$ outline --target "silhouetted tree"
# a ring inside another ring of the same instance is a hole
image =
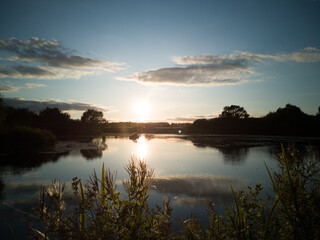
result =
[[[278,108],[276,112],[271,112],[265,116],[267,117],[265,118],[273,119],[271,118],[286,120],[297,121],[295,120],[306,118],[308,115],[303,112],[300,108],[294,105],[290,104],[285,104],[287,105],[283,108]]]
[[[2,96],[0,93],[0,128],[3,126],[5,118],[6,118],[6,107],[3,101]]]
[[[85,123],[94,124],[102,124],[107,123],[106,119],[103,118],[103,114],[102,111],[98,111],[93,109],[88,109],[88,110],[84,112],[81,118],[81,122]]]
[[[320,107],[319,105],[318,110],[317,116],[320,117]]]
[[[22,108],[16,109],[10,107],[7,112],[7,116],[6,120],[8,124],[13,125],[33,126],[37,126],[38,122],[38,115],[35,113],[31,111],[26,108]]]
[[[233,105],[229,106],[225,106],[223,111],[222,112],[219,116],[221,118],[227,118],[240,119],[244,119],[249,117],[249,115],[245,109],[244,108],[237,105]]]
[[[45,123],[57,123],[66,122],[70,120],[70,115],[67,113],[63,113],[62,110],[61,110],[57,108],[48,108],[47,106],[47,108],[41,111],[40,110],[39,116],[41,121]]]

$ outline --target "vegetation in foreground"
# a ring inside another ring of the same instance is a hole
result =
[[[262,187],[258,184],[253,188],[249,188],[248,194],[243,191],[235,193],[231,187],[234,200],[233,204],[226,207],[226,216],[221,216],[215,211],[214,204],[210,204],[210,215],[207,226],[201,226],[194,216],[181,223],[181,230],[174,232],[170,232],[170,221],[171,209],[168,201],[164,201],[163,206],[151,210],[148,205],[149,196],[147,192],[153,178],[153,171],[147,170],[146,162],[131,160],[126,169],[129,175],[129,179],[123,182],[127,196],[123,201],[115,187],[115,175],[102,167],[101,179],[94,173],[88,181],[84,184],[78,179],[74,177],[72,186],[74,194],[75,207],[71,210],[66,206],[62,197],[65,187],[55,183],[51,190],[43,189],[40,196],[40,207],[36,210],[45,230],[37,230],[29,226],[31,236],[35,239],[320,239],[320,178],[319,154],[311,153],[309,158],[301,158],[296,150],[290,149],[285,152],[284,148],[279,158],[280,172],[272,175],[267,167],[275,196],[265,201],[260,198]]]

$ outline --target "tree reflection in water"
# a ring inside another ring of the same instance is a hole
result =
[[[103,150],[101,149],[81,149],[80,151],[82,156],[87,160],[93,160],[97,158],[101,158],[103,154]]]
[[[244,164],[244,162],[247,157],[249,150],[249,149],[250,148],[246,147],[229,146],[225,147],[218,148],[219,152],[222,153],[223,157],[225,163],[233,165],[237,165]]]

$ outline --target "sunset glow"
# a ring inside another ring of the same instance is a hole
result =
[[[298,1],[294,4],[288,0],[279,1],[273,0],[250,1],[246,0],[240,1],[235,0],[225,1],[207,0],[203,2],[178,0],[172,1],[97,1],[93,3],[86,1],[17,1],[5,1],[0,10],[2,18],[0,40],[0,91],[6,104],[15,108],[27,108],[32,111],[38,112],[47,107],[55,107],[70,114],[72,119],[79,119],[84,111],[91,109],[102,111],[109,122],[192,122],[199,118],[211,118],[218,117],[224,107],[233,104],[243,106],[250,116],[261,117],[288,103],[298,106],[307,114],[316,114],[319,106],[320,92],[320,31],[317,31],[320,20],[320,1],[316,0]]]
[[[141,121],[145,121],[148,116],[149,116],[150,110],[150,105],[148,101],[146,100],[138,102],[134,105],[134,111],[138,120]]]

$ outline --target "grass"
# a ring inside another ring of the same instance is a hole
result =
[[[262,187],[259,183],[254,188],[249,187],[248,194],[243,191],[235,192],[232,187],[233,203],[226,207],[226,213],[223,217],[215,211],[214,204],[210,204],[210,215],[206,226],[200,225],[195,215],[181,222],[181,229],[175,232],[170,232],[170,223],[171,209],[168,201],[164,201],[162,206],[151,210],[148,205],[149,196],[146,192],[150,186],[154,171],[148,170],[145,162],[132,159],[126,167],[129,177],[123,184],[127,195],[125,199],[121,198],[115,187],[115,175],[109,170],[105,170],[103,165],[100,180],[95,172],[85,184],[75,177],[73,183],[74,198],[77,203],[72,211],[67,211],[62,196],[64,187],[54,183],[51,191],[43,189],[41,193],[40,206],[37,210],[38,215],[44,226],[43,232],[29,227],[31,235],[34,239],[182,239],[320,239],[320,204],[319,155],[312,153],[308,159],[300,157],[296,150],[282,148],[282,152],[278,159],[280,168],[280,172],[272,174],[266,165],[275,196],[263,201],[260,197]]]

